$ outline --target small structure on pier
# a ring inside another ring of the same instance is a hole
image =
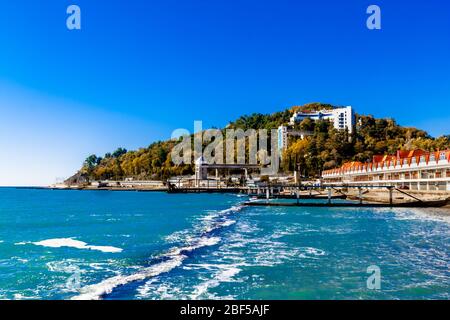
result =
[[[248,170],[253,169],[260,170],[262,165],[254,164],[210,164],[205,160],[203,156],[195,160],[195,176],[196,186],[199,186],[200,181],[204,180],[208,180],[208,170],[212,169],[215,170],[215,175],[216,179],[219,179],[219,169],[236,170],[243,170],[246,181],[248,178]]]

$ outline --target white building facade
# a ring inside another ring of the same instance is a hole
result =
[[[292,127],[284,126],[279,126],[277,130],[278,134],[278,149],[280,156],[282,156],[282,152],[288,148],[289,144],[289,136],[299,137],[302,140],[306,138],[308,136],[312,135],[312,132],[306,131],[301,131],[293,130]]]
[[[320,120],[328,120],[332,122],[334,127],[339,130],[347,129],[351,134],[354,130],[355,124],[355,117],[353,109],[350,105],[346,107],[338,108],[328,110],[324,110],[313,112],[295,112],[290,119],[290,124],[293,125],[307,118],[315,121]]]
[[[282,151],[288,148],[288,130],[287,126],[279,126],[277,130],[278,136],[278,150],[281,157],[282,155]]]
[[[450,150],[433,152],[411,151],[409,155],[385,156],[370,163],[353,162],[344,164],[341,168],[327,170],[322,173],[323,183],[332,183],[354,185],[370,185],[381,186],[390,185],[398,187],[405,187],[411,190],[434,191],[450,191]]]

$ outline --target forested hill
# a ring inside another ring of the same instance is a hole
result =
[[[281,169],[285,171],[292,171],[297,162],[301,165],[303,175],[312,177],[320,175],[321,170],[337,167],[346,161],[354,160],[364,162],[371,160],[374,154],[393,154],[398,150],[422,149],[429,151],[441,150],[450,148],[450,135],[434,138],[429,135],[424,131],[419,129],[399,126],[393,119],[377,119],[372,116],[356,115],[357,129],[351,136],[347,132],[335,130],[329,121],[313,121],[306,119],[296,125],[297,129],[311,131],[313,135],[304,140],[292,140],[284,155]],[[178,142],[168,140],[153,143],[147,147],[134,151],[128,151],[122,148],[101,157],[94,155],[88,157],[77,174],[67,181],[74,182],[82,176],[91,180],[108,179],[122,179],[130,177],[137,179],[166,179],[171,176],[189,174],[193,173],[192,165],[175,166],[171,161],[170,156],[171,149]],[[286,110],[268,115],[256,113],[242,117],[230,123],[226,128],[259,129],[275,129],[280,125],[288,123],[290,118],[295,111],[310,111],[335,108],[330,104],[312,103],[302,106],[296,106]]]

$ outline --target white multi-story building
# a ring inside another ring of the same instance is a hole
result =
[[[288,130],[287,126],[279,126],[278,129],[278,149],[280,156],[282,155],[282,151],[286,149],[288,145]]]
[[[311,119],[315,121],[320,120],[329,120],[333,122],[334,128],[341,130],[348,129],[349,133],[353,132],[355,124],[355,118],[352,106],[348,106],[346,107],[338,108],[327,110],[323,110],[312,112],[295,112],[290,119],[290,124],[293,125],[307,118]]]
[[[282,125],[278,127],[278,148],[280,156],[282,156],[282,152],[287,149],[289,141],[289,136],[294,136],[299,137],[303,140],[304,139],[308,136],[312,135],[312,132],[304,131],[297,131],[287,126]]]

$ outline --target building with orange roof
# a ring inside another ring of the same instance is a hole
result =
[[[450,191],[450,150],[428,152],[421,150],[400,150],[394,155],[377,155],[373,156],[372,162],[367,163],[355,162],[350,162],[344,163],[340,168],[322,171],[322,178],[325,183],[365,184],[369,185],[380,186],[392,185],[398,187],[402,187],[414,190],[425,190],[430,191],[435,190],[446,191]]]

